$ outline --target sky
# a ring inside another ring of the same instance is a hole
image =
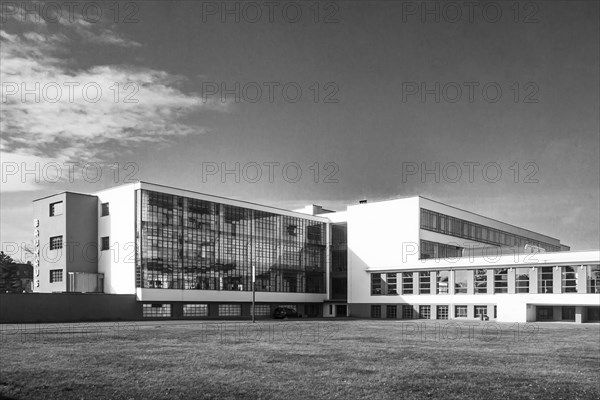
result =
[[[225,2],[204,1],[72,2],[2,2],[0,45],[2,183],[0,208],[2,248],[32,241],[32,200],[66,190],[87,193],[138,180],[291,209],[314,203],[339,211],[363,199],[373,201],[420,195],[560,239],[574,250],[599,249],[600,196],[599,3],[594,1],[477,2],[471,7],[462,2],[323,1]]]

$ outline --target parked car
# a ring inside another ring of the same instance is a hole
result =
[[[273,314],[273,318],[277,319],[294,318],[300,318],[303,316],[300,314],[295,310],[291,308],[283,307],[278,307],[274,310]]]

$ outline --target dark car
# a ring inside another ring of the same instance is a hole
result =
[[[294,318],[300,318],[303,316],[300,314],[295,310],[291,308],[283,307],[278,307],[274,310],[273,314],[273,318],[277,319]]]

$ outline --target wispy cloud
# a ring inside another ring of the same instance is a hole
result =
[[[70,22],[61,22],[61,33],[52,33],[39,21],[33,24],[21,20],[19,16],[11,14],[13,26],[18,25],[18,29],[0,31],[2,67],[0,71],[2,104],[0,128],[4,139],[3,152],[53,158],[62,161],[99,160],[130,145],[149,142],[166,143],[177,136],[203,134],[206,129],[188,121],[196,114],[207,111],[227,111],[227,105],[215,102],[203,102],[200,94],[185,92],[186,78],[151,68],[128,65],[97,65],[82,67],[73,50],[81,42],[102,46],[141,47],[140,43],[122,37],[101,24],[92,24],[81,19]]]

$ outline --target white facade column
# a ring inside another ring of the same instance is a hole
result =
[[[537,294],[538,292],[538,269],[534,267],[530,267],[532,268],[528,268],[529,272],[529,293],[533,294]]]
[[[494,292],[494,270],[495,269],[491,268],[486,271],[487,289],[487,294],[493,294]]]
[[[577,289],[577,293],[587,293],[587,267],[583,265],[580,265],[575,267],[577,279],[577,283],[576,285]]]
[[[514,268],[509,268],[507,274],[507,276],[508,294],[515,294],[516,292],[516,269]]]
[[[473,295],[475,290],[474,277],[474,271],[472,270],[467,270],[467,295]]]
[[[553,293],[562,293],[562,276],[561,271],[562,273],[562,267],[556,266],[552,268],[553,274]]]

